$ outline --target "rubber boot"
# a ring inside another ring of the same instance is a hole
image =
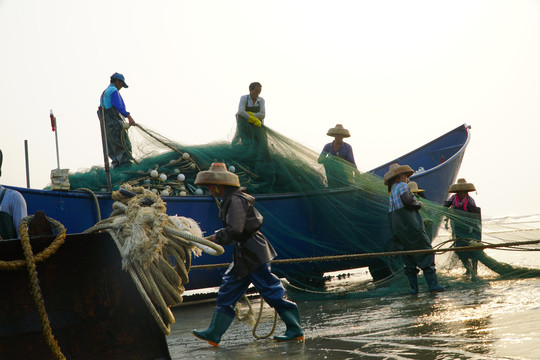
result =
[[[231,317],[220,311],[215,310],[210,326],[205,330],[192,330],[192,333],[198,338],[206,341],[214,347],[218,347],[219,342],[221,341],[221,337],[226,331],[232,322],[235,317]]]
[[[418,284],[417,274],[414,274],[406,273],[407,276],[409,281],[410,287],[411,288],[410,292],[412,295],[416,295],[419,293],[419,289]]]
[[[434,292],[440,292],[444,291],[444,288],[438,284],[438,282],[437,277],[435,272],[425,272],[424,270],[424,277],[429,288],[429,291],[433,293]]]
[[[280,317],[286,325],[286,329],[285,333],[281,336],[274,336],[274,340],[281,342],[294,340],[299,341],[303,341],[304,337],[302,329],[301,329],[299,312],[297,308],[289,310],[279,313]]]

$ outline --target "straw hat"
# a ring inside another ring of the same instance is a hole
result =
[[[409,188],[412,193],[421,193],[425,191],[424,189],[419,189],[417,183],[413,181],[410,181],[408,184]]]
[[[467,181],[463,178],[459,178],[461,179],[458,179],[456,184],[452,184],[449,189],[449,193],[456,193],[462,191],[468,192],[472,191],[476,191],[476,190],[475,186],[471,183],[467,183]]]
[[[406,174],[410,177],[414,172],[410,166],[408,165],[398,165],[400,164],[396,163],[393,164],[389,166],[389,170],[386,174],[385,172],[383,179],[384,179],[384,185],[388,185],[389,180],[401,174]]]
[[[226,165],[223,163],[212,163],[209,170],[199,172],[196,177],[195,185],[225,185],[237,187],[240,187],[239,179],[237,175],[233,173],[228,171]]]
[[[330,136],[337,136],[350,137],[350,133],[349,130],[345,129],[342,124],[336,124],[336,126],[335,127],[328,130],[327,135]]]

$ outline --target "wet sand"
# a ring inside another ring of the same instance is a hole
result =
[[[357,291],[354,277],[332,282],[333,288],[356,290],[346,295],[334,295],[322,296],[289,289],[289,297],[298,303],[306,338],[305,343],[278,343],[272,340],[254,340],[250,326],[235,319],[217,349],[191,335],[193,328],[205,329],[211,320],[214,302],[179,307],[174,309],[176,321],[167,339],[172,359],[540,359],[540,279],[525,279],[501,280],[488,273],[482,274],[482,281],[472,282],[455,273],[447,273],[440,271],[441,284],[449,287],[445,293],[428,294],[420,276],[421,294],[417,296],[408,295],[408,286],[404,277],[396,279],[390,287]],[[272,327],[273,310],[265,306],[263,321],[257,333],[266,335]],[[284,332],[284,324],[279,320],[276,335]],[[256,315],[259,309],[259,300],[252,299]]]

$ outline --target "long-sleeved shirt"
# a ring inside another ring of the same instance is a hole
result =
[[[337,156],[355,165],[356,166],[353,153],[352,146],[344,142],[342,142],[338,150],[334,152],[333,146],[333,142],[332,142],[325,145],[322,151],[324,155],[324,153],[328,153],[332,155]]]
[[[254,204],[255,199],[251,196],[240,191],[237,187],[227,186],[223,196],[222,206],[219,215],[224,227],[215,232],[216,242],[221,245],[235,244],[233,267],[237,279],[245,276],[261,265],[267,263],[277,255],[275,251],[264,235],[259,230],[262,224],[263,218],[261,214],[255,209]]]
[[[129,116],[130,112],[127,112],[124,102],[118,90],[114,84],[110,84],[104,92],[102,96],[100,101],[100,105],[107,109],[113,107],[116,109],[125,117]]]
[[[238,109],[237,115],[245,119],[249,119],[249,115],[246,110],[246,107],[255,107],[259,106],[259,111],[255,112],[254,116],[262,122],[265,118],[265,101],[262,97],[258,97],[254,102],[249,94],[247,95],[241,96]]]

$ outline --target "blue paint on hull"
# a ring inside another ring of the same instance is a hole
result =
[[[307,193],[258,195],[256,205],[264,217],[263,231],[275,248],[279,255],[278,259],[360,253],[383,251],[390,236],[387,214],[379,207],[373,207],[373,195],[353,187],[338,189],[330,189]],[[392,163],[408,164],[415,170],[422,167],[426,170],[411,177],[425,192],[427,199],[441,204],[447,199],[449,186],[455,182],[470,136],[469,127],[464,124],[419,148],[370,171],[382,177]],[[49,191],[11,187],[21,192],[27,201],[29,215],[41,209],[49,216],[63,223],[69,233],[79,233],[94,225],[98,221],[95,203],[89,194],[78,191]],[[169,215],[179,215],[195,219],[209,235],[222,226],[218,216],[218,210],[213,199],[207,196],[165,197]],[[325,272],[357,267],[373,266],[379,259],[349,261],[308,263],[275,266],[274,271],[282,276],[300,275],[305,277],[321,275]],[[379,221],[366,223],[365,219],[350,217],[346,214],[336,223],[329,224],[323,209],[329,192],[339,202],[365,208],[372,206],[374,212],[380,212]],[[219,285],[224,269],[192,271],[186,289],[204,288]],[[193,259],[193,265],[225,263],[232,260],[232,250],[216,258],[206,254]],[[113,201],[108,193],[97,193],[102,219],[110,216]],[[335,239],[335,230],[341,226],[352,226],[355,230],[355,239]],[[305,201],[309,197],[320,197],[320,205],[318,209],[311,208],[312,201]],[[293,228],[297,236],[289,231]],[[375,201],[387,201],[382,198]]]

